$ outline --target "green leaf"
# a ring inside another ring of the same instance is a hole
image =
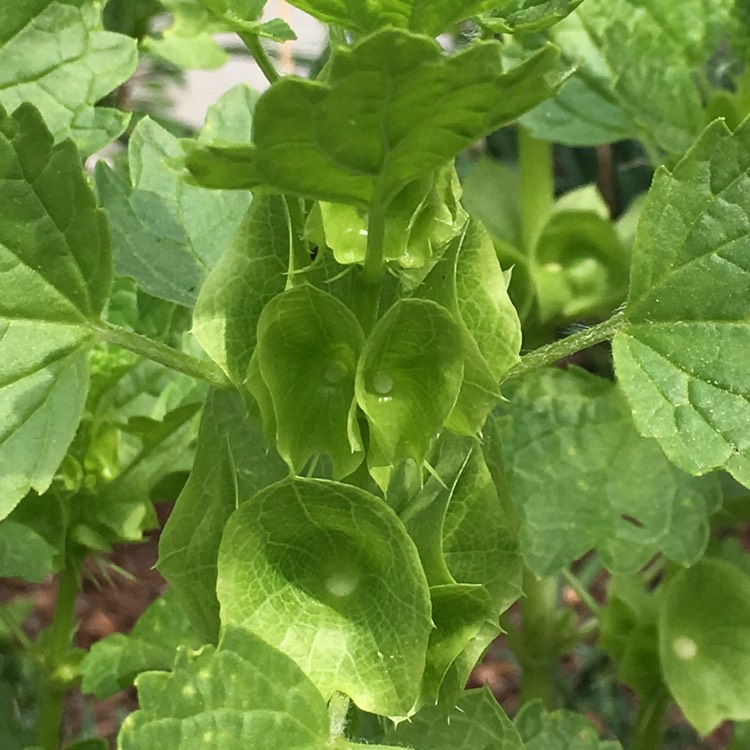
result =
[[[294,473],[300,473],[308,460],[319,454],[327,454],[333,462],[335,479],[352,473],[363,460],[361,437],[356,419],[355,374],[364,341],[364,334],[354,314],[342,302],[308,284],[275,296],[263,309],[258,322],[258,367],[273,404],[276,448]]]
[[[251,357],[256,345],[258,320],[262,311],[272,298],[285,289],[292,250],[291,221],[284,197],[258,195],[253,201],[227,250],[209,274],[202,286],[196,302],[193,319],[193,332],[204,349],[238,386],[244,383]]]
[[[376,194],[380,203],[388,204],[405,185],[444,165],[464,147],[524,112],[552,93],[557,52],[549,47],[522,65],[504,73],[500,58],[501,45],[494,42],[482,42],[452,57],[446,57],[436,41],[390,28],[367,37],[352,48],[341,49],[333,58],[326,83],[288,77],[279,81],[259,99],[255,115],[255,148],[226,150],[194,148],[187,156],[187,166],[200,183],[214,187],[254,187],[265,184],[281,191],[318,199],[368,207]]]
[[[287,470],[280,458],[267,449],[258,422],[248,416],[239,395],[226,391],[215,391],[210,394],[204,407],[194,467],[161,536],[158,568],[176,591],[178,598],[197,630],[206,638],[216,642],[219,626],[219,606],[216,594],[216,571],[218,550],[225,523],[238,504],[259,490],[286,475]]]
[[[619,742],[601,741],[597,732],[587,719],[580,714],[562,710],[547,712],[539,700],[525,705],[517,715],[514,723],[522,738],[524,750],[596,750],[622,750]]]
[[[291,4],[327,23],[334,23],[361,33],[368,33],[382,26],[393,26],[432,36],[436,36],[447,30],[453,25],[480,12],[497,6],[501,0],[471,0],[458,4],[450,0],[384,0],[376,4],[364,4],[350,0],[291,0]]]
[[[249,144],[252,140],[252,117],[259,94],[244,84],[238,84],[227,91],[213,104],[208,107],[206,115],[204,127],[198,135],[199,142],[209,144]]]
[[[661,663],[667,686],[687,718],[702,734],[707,734],[725,719],[750,720],[750,706],[745,698],[750,690],[750,578],[730,563],[718,560],[704,560],[691,569],[680,571],[666,584],[660,600],[659,622]]]
[[[455,404],[462,383],[464,364],[461,330],[444,308],[432,301],[412,299],[399,301],[379,320],[367,340],[359,362],[356,377],[357,402],[367,417],[370,428],[370,444],[368,458],[370,472],[381,487],[387,486],[394,464],[409,457],[420,467],[432,440],[436,437]]]
[[[25,525],[9,520],[5,520],[0,523],[0,578],[18,577],[31,582],[40,582],[54,570],[54,562],[55,548],[33,529]]]
[[[597,549],[607,567],[616,572],[636,571],[658,551],[681,564],[691,564],[701,557],[708,541],[709,517],[721,500],[716,478],[695,479],[671,465],[655,441],[642,438],[635,429],[626,403],[613,384],[577,369],[551,370],[537,371],[506,387],[507,404],[494,416],[505,448],[514,459],[507,468],[510,493],[522,516],[521,545],[525,563],[538,576],[552,575],[591,549]]]
[[[210,191],[186,184],[165,164],[182,153],[177,139],[150,119],[144,117],[135,128],[128,146],[130,182],[125,181],[102,161],[96,164],[96,182],[99,199],[109,218],[112,228],[117,274],[132,277],[149,294],[192,308],[204,279],[228,246],[250,202],[250,196],[245,193]]]
[[[158,35],[146,37],[143,41],[143,49],[183,69],[206,69],[219,68],[227,62],[229,55],[214,39],[215,33],[227,30],[227,26],[198,0],[160,0],[165,8],[171,12],[172,23]]]
[[[408,722],[403,722],[387,733],[386,741],[407,745],[415,750],[507,750],[524,750],[524,745],[518,733],[488,688],[465,691],[448,713],[440,706],[424,708]]]
[[[131,115],[114,109],[94,107],[98,101],[129,78],[138,63],[135,39],[102,30],[101,5],[84,0],[31,0],[22,3],[4,3],[0,12],[0,105],[11,111],[26,101],[39,108],[56,142],[71,136],[82,151],[89,155],[122,134]]]
[[[642,136],[649,142],[670,153],[680,154],[686,151],[699,133],[704,120],[701,96],[694,79],[695,73],[712,57],[720,37],[726,32],[726,20],[730,12],[731,0],[690,0],[677,6],[670,0],[587,0],[575,12],[552,28],[548,38],[562,48],[566,62],[580,67],[555,98],[523,118],[523,122],[537,138],[579,145],[589,145]],[[660,96],[649,95],[658,89]]]
[[[495,33],[519,33],[535,31],[554,25],[574,11],[581,4],[582,0],[504,0],[497,0],[494,4],[496,9],[480,16],[479,23]]]
[[[326,705],[323,698],[306,676],[291,660],[253,635],[238,629],[226,629],[218,649],[208,645],[196,653],[181,651],[172,672],[147,672],[137,679],[141,709],[127,717],[119,736],[119,750],[186,750],[198,741],[204,750],[277,750],[281,748],[305,748],[326,746],[329,735]]]
[[[280,41],[295,40],[296,36],[287,23],[280,19],[274,19],[261,23],[258,19],[266,4],[266,0],[200,0],[204,5],[211,9],[222,22],[224,28],[229,31],[234,31],[241,34],[245,33]]]
[[[100,700],[130,686],[137,675],[148,670],[169,670],[173,664],[178,647],[198,648],[202,643],[197,637],[184,611],[179,605],[174,591],[169,591],[153,602],[142,614],[128,635],[117,633],[95,643],[84,657],[79,669],[83,678],[81,689],[85,693],[93,693]]]
[[[397,517],[383,501],[358,488],[322,480],[295,479],[281,482],[258,493],[238,507],[227,524],[220,549],[218,590],[223,624],[239,625],[257,633],[295,660],[327,698],[337,689],[347,695],[364,711],[403,717],[409,713],[418,696],[431,624],[428,589],[417,551]]]
[[[81,167],[78,151],[70,140],[53,147],[52,138],[34,107],[23,105],[10,117],[0,107],[0,268],[3,274],[3,293],[0,297],[0,516],[4,517],[31,488],[40,494],[47,489],[77,429],[89,385],[86,352],[92,340],[90,325],[97,320],[109,293],[112,272],[109,239],[105,217],[97,208]]]
[[[689,473],[700,474],[722,467],[742,483],[750,487],[750,386],[747,351],[750,341],[750,247],[748,213],[750,182],[750,121],[731,134],[720,120],[708,127],[698,143],[670,173],[664,169],[658,171],[643,212],[633,253],[632,281],[623,326],[613,343],[617,376],[629,400],[637,428],[643,435],[656,438],[671,461]]]

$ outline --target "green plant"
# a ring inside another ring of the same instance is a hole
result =
[[[625,744],[633,750],[660,748],[666,708],[674,701],[701,734],[724,720],[750,721],[750,581],[747,555],[731,538],[748,514],[750,475],[750,126],[743,54],[744,15],[731,0],[472,0],[292,1],[330,27],[330,56],[314,80],[278,76],[259,39],[291,37],[285,23],[259,21],[263,0],[213,0],[109,5],[109,22],[125,33],[103,30],[100,4],[81,0],[37,1],[0,8],[0,459],[0,574],[33,580],[60,573],[54,621],[33,645],[26,642],[16,610],[3,609],[4,639],[24,641],[40,674],[37,746],[59,749],[62,699],[70,685],[104,696],[136,681],[141,707],[122,724],[119,748],[466,748],[614,750],[580,715],[559,709],[558,660],[595,636],[640,704]],[[180,141],[146,117],[129,134],[126,158],[85,173],[81,158],[123,134],[130,115],[96,102],[132,75],[139,49],[182,67],[222,63],[211,33],[235,30],[268,77],[271,86],[260,98],[242,86],[221,97],[197,137]],[[161,539],[159,567],[171,586],[127,636],[115,634],[84,655],[71,645],[83,559],[137,539],[154,521],[151,499],[169,486],[180,495]],[[617,221],[593,186],[555,196],[552,143],[597,147],[627,138],[637,141],[657,171],[646,199],[636,199]],[[511,721],[487,690],[463,691],[470,671],[503,627],[523,673],[521,712]],[[517,169],[488,160],[466,165],[464,201],[454,161],[466,148],[511,122],[518,135]],[[549,367],[611,340],[615,374]],[[594,599],[575,567],[593,549],[587,570],[612,572],[605,604]],[[4,747],[28,747],[29,731],[8,709],[0,719]],[[582,623],[559,602],[561,581],[577,592],[590,614]],[[174,22],[162,36],[151,35],[149,18],[166,8]],[[433,38],[460,25],[459,49],[446,53]],[[586,325],[563,339],[556,332],[582,320]],[[68,747],[99,748],[103,741],[85,738]],[[519,600],[520,621],[505,613]]]

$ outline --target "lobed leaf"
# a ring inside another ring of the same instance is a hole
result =
[[[479,23],[495,33],[522,33],[536,31],[552,26],[570,14],[581,4],[582,0],[507,0],[503,2],[496,0],[491,11],[480,16]]]
[[[708,127],[699,141],[671,173],[662,168],[657,174],[642,215],[633,252],[632,280],[622,328],[613,341],[616,372],[630,403],[636,426],[643,435],[656,438],[670,460],[687,472],[700,475],[722,467],[744,484],[750,486],[750,386],[746,352],[750,343],[750,142],[750,122],[745,122],[732,134],[720,120]]]
[[[240,626],[256,633],[292,658],[328,698],[337,690],[347,695],[363,710],[386,715],[407,716],[418,697],[431,625],[428,588],[416,549],[393,511],[381,500],[358,488],[333,482],[300,478],[274,484],[242,503],[227,524],[220,547],[218,589],[223,624]]]

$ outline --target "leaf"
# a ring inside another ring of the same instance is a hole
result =
[[[10,117],[0,107],[0,271],[3,277],[3,293],[0,297],[0,516],[4,518],[30,489],[42,494],[48,487],[76,431],[82,412],[88,386],[87,350],[93,338],[89,325],[97,320],[109,293],[112,275],[109,238],[104,215],[98,210],[81,168],[79,153],[70,140],[55,146],[36,109],[24,104]]]
[[[247,33],[281,42],[298,38],[284,20],[274,19],[264,22],[258,20],[265,5],[265,0],[201,0],[204,5],[211,9],[222,22],[226,31],[234,31],[238,33]]]
[[[587,0],[575,12],[552,28],[548,38],[560,46],[565,60],[580,67],[555,98],[523,118],[523,122],[537,138],[577,145],[590,145],[641,136],[669,153],[682,154],[688,149],[701,130],[704,118],[701,97],[694,79],[695,71],[706,64],[713,54],[720,37],[726,30],[726,19],[730,11],[731,0],[691,0],[676,7],[670,0]],[[657,97],[648,95],[656,89],[662,93]]]
[[[302,671],[288,658],[250,633],[232,628],[226,630],[218,647],[206,646],[197,652],[180,651],[172,672],[150,672],[142,674],[137,680],[141,709],[126,718],[119,736],[119,750],[158,750],[172,748],[184,750],[200,738],[200,746],[206,750],[276,750],[280,747],[291,748],[323,747],[327,743],[329,732],[326,705],[322,697]]]
[[[428,707],[423,709],[408,722],[403,722],[387,733],[386,741],[406,745],[417,750],[511,750],[526,750],[518,733],[488,688],[484,688],[466,691],[448,713],[441,707]]]
[[[201,143],[212,144],[251,144],[252,124],[252,117],[259,94],[244,84],[238,84],[227,91],[213,104],[208,107],[204,126],[198,135],[198,139]]]
[[[201,635],[214,642],[218,638],[219,620],[219,605],[216,596],[216,568],[219,545],[226,521],[239,504],[259,490],[286,475],[287,470],[280,458],[266,448],[259,424],[246,413],[239,395],[226,391],[212,391],[204,407],[194,465],[187,483],[179,497],[161,536],[158,567],[175,591],[180,603]]]
[[[750,487],[750,382],[746,352],[750,342],[750,283],[748,197],[750,186],[750,121],[731,134],[720,120],[708,127],[698,143],[671,172],[661,169],[657,174],[643,212],[634,249],[631,286],[622,328],[613,341],[616,371],[640,434],[656,438],[670,460],[689,473],[702,474],[722,467],[742,483]]]
[[[239,506],[226,526],[220,550],[218,589],[222,623],[240,626],[258,634],[295,660],[327,698],[338,690],[347,695],[364,711],[395,716],[407,715],[417,699],[431,625],[428,588],[416,549],[395,514],[383,501],[358,488],[323,480],[296,479],[283,481],[260,492]]]
[[[370,445],[367,459],[370,472],[381,488],[387,486],[394,464],[409,457],[420,467],[432,440],[439,432],[455,403],[461,386],[464,367],[461,330],[445,309],[430,300],[399,300],[378,322],[365,343],[356,374],[356,395],[358,404],[366,416],[370,427]]]
[[[495,33],[521,33],[541,30],[557,23],[571,13],[581,4],[582,0],[504,0],[497,0],[494,4],[497,9],[481,15],[479,19],[479,23]]]
[[[750,720],[750,708],[745,697],[750,689],[750,651],[748,647],[750,640],[750,577],[726,561],[706,559],[690,569],[680,571],[666,583],[660,600],[659,621],[661,663],[666,684],[688,720],[703,734],[707,734],[725,719]]]
[[[257,195],[253,201],[228,248],[208,275],[200,290],[194,312],[193,332],[204,349],[238,386],[245,382],[251,357],[256,345],[258,320],[262,311],[272,298],[285,290],[292,249],[291,221],[284,197]]]
[[[101,5],[83,0],[34,0],[21,3],[4,3],[0,14],[0,105],[11,111],[24,102],[29,102],[40,110],[56,142],[70,136],[85,154],[92,153],[119,136],[127,125],[131,115],[114,109],[94,107],[98,101],[129,78],[136,68],[137,56],[135,39],[102,30]]]
[[[514,723],[522,738],[524,750],[549,750],[553,747],[557,750],[622,750],[618,742],[600,740],[597,732],[585,717],[580,714],[564,710],[547,712],[540,701],[535,701],[525,705],[517,715]]]
[[[33,529],[10,520],[6,520],[0,523],[0,578],[18,577],[31,582],[41,582],[45,576],[54,571],[54,562],[55,548]]]
[[[227,29],[226,25],[212,13],[198,0],[160,0],[165,8],[171,12],[172,23],[157,36],[148,36],[142,41],[145,50],[183,69],[208,69],[219,68],[227,62],[229,55],[213,38],[216,33]]]
[[[177,139],[147,117],[139,122],[130,138],[128,150],[130,175],[129,184],[101,161],[97,163],[95,177],[100,203],[107,213],[112,228],[116,270],[119,275],[130,276],[149,294],[192,308],[204,279],[228,246],[250,202],[248,194],[210,191],[186,184],[166,166],[165,162],[178,157],[181,152]]]
[[[273,404],[276,448],[294,473],[300,473],[309,459],[319,454],[331,456],[334,479],[352,474],[364,457],[356,416],[355,373],[365,337],[355,315],[342,303],[330,295],[306,284],[275,296],[263,309],[258,322],[258,367]]]
[[[691,565],[703,555],[708,539],[709,517],[721,500],[716,478],[694,479],[669,463],[656,442],[642,438],[634,428],[626,403],[612,383],[575,369],[538,371],[506,387],[507,402],[494,417],[506,451],[514,458],[508,467],[509,491],[522,517],[521,546],[526,565],[538,576],[553,575],[591,549],[596,549],[609,569],[618,572],[634,572],[659,551],[680,564]]]
[[[170,669],[174,662],[176,650],[182,646],[197,649],[201,644],[185,613],[179,605],[175,593],[169,591],[153,602],[142,614],[128,635],[117,633],[94,643],[80,665],[80,670],[83,680],[81,688],[84,693],[93,693],[100,700],[130,686],[137,675],[148,670]]]
[[[499,43],[485,41],[447,59],[436,41],[390,28],[362,39],[356,46],[339,50],[332,61],[326,83],[286,77],[265,92],[258,102],[255,115],[254,149],[190,149],[185,164],[199,183],[212,187],[254,187],[265,184],[281,191],[317,199],[369,207],[375,197],[386,206],[405,185],[442,166],[467,145],[514,118],[551,94],[556,84],[552,74],[558,53],[549,47],[524,64],[506,73],[502,71]]]

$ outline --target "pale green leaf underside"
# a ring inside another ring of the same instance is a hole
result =
[[[519,33],[537,31],[553,25],[573,12],[583,0],[504,0],[495,0],[492,11],[480,17],[480,23],[493,31],[503,33]]]
[[[119,275],[130,276],[149,294],[192,308],[204,279],[229,245],[250,201],[248,193],[207,190],[186,184],[168,167],[168,161],[182,154],[177,139],[146,117],[138,123],[129,141],[130,185],[102,162],[98,163],[96,173],[97,190],[101,204],[107,212],[112,228],[116,268]],[[245,104],[239,99],[237,106]]]
[[[216,571],[218,550],[225,523],[238,504],[265,486],[280,479],[287,474],[287,469],[277,454],[266,447],[259,424],[248,416],[240,397],[235,393],[216,391],[209,395],[203,410],[194,467],[161,536],[158,568],[175,590],[182,605],[196,628],[207,639],[215,642],[219,631],[219,605],[216,595]]]
[[[577,370],[545,370],[528,376],[517,385],[509,384],[505,393],[509,401],[495,417],[505,446],[514,459],[507,469],[510,492],[522,515],[521,544],[525,562],[536,575],[549,575],[557,572],[591,549],[596,549],[609,569],[619,572],[635,571],[659,551],[683,565],[694,563],[705,550],[709,532],[708,518],[719,503],[718,487],[712,478],[696,479],[673,467],[655,441],[643,438],[635,431],[625,400],[611,383]]]
[[[707,734],[725,719],[750,720],[750,708],[746,698],[750,690],[750,578],[733,564],[719,560],[704,560],[693,568],[679,572],[668,583],[660,600],[660,652],[663,674],[670,691],[687,718],[702,734]]]
[[[479,43],[452,57],[446,57],[436,41],[389,28],[368,37],[354,47],[341,50],[333,59],[326,83],[287,77],[277,83],[259,99],[255,116],[255,148],[227,150],[195,147],[186,159],[188,167],[200,184],[252,188],[260,185],[313,198],[368,207],[376,193],[380,202],[388,203],[403,186],[440,167],[473,141],[528,110],[553,92],[557,51],[548,47],[519,67],[503,73],[499,45],[493,42]]]
[[[398,716],[407,715],[417,699],[431,626],[428,588],[416,549],[392,510],[382,500],[351,486],[320,480],[295,479],[278,483],[242,503],[226,525],[219,556],[218,593],[223,624],[238,625],[251,630],[294,659],[327,698],[337,690],[349,695],[358,706],[370,712]]]
[[[723,467],[743,483],[750,486],[750,366],[750,217],[750,124],[745,123],[732,135],[722,122],[709,126],[698,143],[671,172],[659,171],[644,210],[634,248],[631,289],[622,329],[614,339],[615,365],[620,382],[630,402],[636,424],[641,434],[656,438],[670,459],[684,470],[698,475]]]
[[[126,36],[101,30],[101,6],[84,0],[30,0],[21,3],[7,2],[0,9],[0,105],[12,110],[24,102],[30,102],[40,110],[56,141],[72,136],[83,153],[90,153],[102,147],[121,134],[130,118],[129,114],[113,109],[95,107],[96,102],[129,78],[137,64],[136,41]]]
[[[81,167],[79,154],[70,140],[55,146],[36,109],[26,104],[9,117],[0,107],[0,278],[3,292],[0,296],[0,500],[0,517],[4,517],[31,488],[39,492],[46,490],[75,433],[83,408],[88,387],[88,364],[85,352],[91,341],[90,323],[97,319],[107,297],[112,275],[109,241],[105,218],[97,208]]]

